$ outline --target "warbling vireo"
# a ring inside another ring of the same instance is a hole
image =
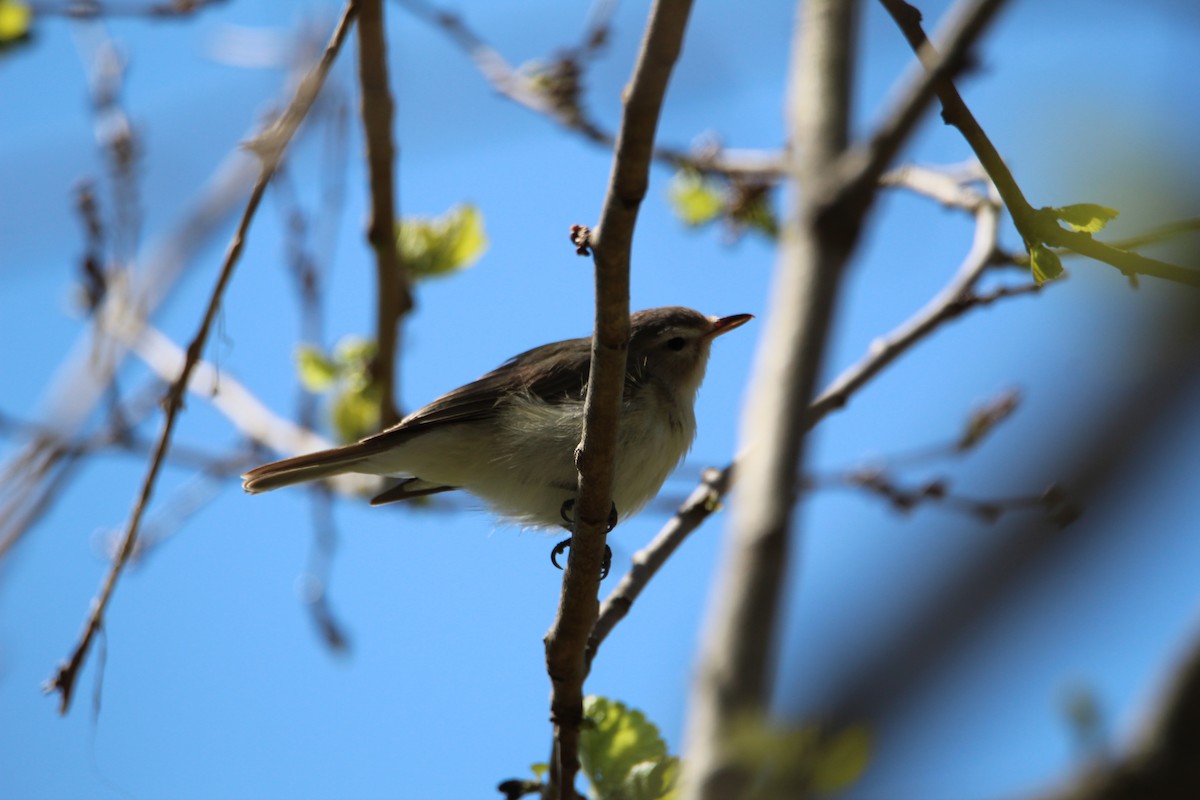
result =
[[[349,472],[405,477],[371,501],[375,505],[461,488],[477,496],[501,516],[532,527],[557,527],[563,523],[576,492],[577,476],[574,454],[581,438],[592,341],[587,337],[546,344],[516,356],[488,374],[437,399],[386,430],[354,444],[265,464],[243,475],[245,491],[256,493]],[[664,307],[633,313],[616,454],[613,504],[623,519],[647,505],[689,449],[696,431],[694,401],[706,368],[712,340],[753,318],[745,313],[716,319],[684,307]]]

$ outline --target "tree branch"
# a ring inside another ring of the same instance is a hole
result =
[[[1200,639],[1192,644],[1159,700],[1156,709],[1128,754],[1113,760],[1107,760],[1091,768],[1065,789],[1042,796],[1041,800],[1143,800],[1147,798],[1180,799],[1196,797],[1200,792],[1200,766],[1195,757],[1197,744],[1200,740]]]
[[[575,458],[580,471],[578,496],[574,509],[573,540],[556,618],[545,640],[547,668],[552,684],[551,714],[555,729],[555,763],[549,792],[563,798],[575,797],[574,783],[578,768],[578,737],[582,716],[582,686],[586,671],[584,651],[598,612],[597,596],[604,545],[604,531],[610,513],[617,432],[629,334],[629,274],[632,237],[640,204],[646,192],[657,124],[670,75],[680,51],[691,6],[690,0],[656,0],[651,11],[633,75],[625,93],[624,112],[600,222],[592,238],[595,265],[596,315],[582,439]]]
[[[388,81],[383,0],[362,0],[358,31],[359,53],[358,66],[363,121],[370,181],[371,208],[367,228],[367,238],[375,255],[377,280],[376,335],[377,349],[372,370],[374,380],[380,391],[380,424],[385,428],[397,423],[400,417],[395,398],[395,368],[400,321],[414,306],[406,268],[400,258],[397,238],[393,172],[395,159],[392,130],[394,107]]]
[[[1143,274],[1193,286],[1200,286],[1200,269],[1187,268],[1121,250],[1094,240],[1090,234],[1062,229],[1056,216],[1047,209],[1035,209],[1028,201],[993,144],[967,106],[949,77],[941,77],[936,82],[936,91],[942,105],[944,121],[960,131],[993,181],[1012,217],[1014,224],[1028,248],[1041,244],[1068,248],[1088,257],[1112,265],[1128,276]],[[923,29],[921,12],[903,0],[879,0],[896,23],[914,51],[932,73],[939,60]]]
[[[825,191],[797,193],[796,186],[832,188],[832,170],[846,149],[849,123],[856,3],[839,0],[809,0],[798,7],[802,20],[795,35],[788,102],[793,184],[792,209],[782,226],[780,256],[743,422],[743,454],[739,464],[740,487],[714,599],[702,643],[697,675],[691,696],[681,785],[684,799],[701,800],[741,796],[748,784],[749,772],[732,751],[731,731],[765,715],[773,672],[775,624],[789,553],[789,531],[806,424],[790,410],[809,401],[818,372],[844,266],[855,243],[860,220],[824,213]]]
[[[810,405],[806,417],[810,429],[830,414],[845,407],[849,399],[888,366],[942,326],[971,309],[1042,290],[1035,284],[998,288],[986,293],[977,293],[974,288],[989,266],[988,252],[995,252],[998,210],[996,203],[979,194],[976,212],[977,226],[974,246],[950,281],[925,307],[874,343],[860,361],[843,371]],[[633,603],[673,552],[717,509],[734,481],[735,462],[719,470],[707,470],[702,481],[649,545],[634,555],[632,568],[602,604],[598,620],[588,643],[587,660],[589,665],[606,637],[628,612]],[[946,197],[958,195],[942,185],[937,192]]]
[[[843,408],[851,395],[898,357],[946,321],[958,316],[979,301],[972,289],[991,264],[998,238],[999,210],[993,203],[985,202],[976,210],[976,223],[974,240],[971,248],[950,282],[915,315],[885,336],[873,342],[868,353],[860,361],[843,372],[809,405],[805,418],[809,429],[833,410]]]
[[[166,454],[191,373],[200,359],[223,295],[239,259],[250,225],[272,175],[301,122],[311,107],[345,38],[357,10],[357,0],[350,0],[321,59],[299,85],[292,103],[274,123],[249,145],[260,157],[260,172],[238,226],[226,252],[219,275],[198,330],[188,347],[186,360],[178,376],[169,388],[165,398],[165,416],[158,442],[117,556],[113,562],[87,617],[81,637],[68,659],[62,663],[44,687],[46,692],[60,692],[60,714],[68,711],[79,671],[95,636],[102,626],[105,612],[118,580],[136,547],[139,528],[148,505]]]

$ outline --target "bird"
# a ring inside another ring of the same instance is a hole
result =
[[[474,495],[501,518],[531,528],[570,527],[569,511],[578,487],[575,452],[581,438],[591,357],[591,336],[545,344],[515,356],[478,379],[442,395],[385,430],[352,444],[271,462],[242,475],[244,491],[254,494],[351,472],[402,478],[370,501],[373,506],[459,489]],[[685,307],[671,306],[633,312],[618,428],[610,528],[643,508],[657,493],[690,448],[696,434],[695,399],[705,373],[712,340],[750,321],[753,315],[709,316]]]

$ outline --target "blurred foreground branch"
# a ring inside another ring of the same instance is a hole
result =
[[[765,717],[772,680],[780,593],[788,565],[797,476],[803,462],[805,434],[812,424],[793,409],[807,406],[813,397],[844,269],[856,247],[860,230],[885,168],[911,132],[932,95],[934,78],[961,67],[968,51],[1001,3],[982,0],[960,4],[946,51],[925,77],[912,80],[866,145],[849,146],[852,69],[855,57],[855,3],[811,0],[800,6],[801,21],[795,40],[789,98],[789,134],[796,160],[792,168],[793,208],[784,225],[774,289],[743,423],[743,452],[739,466],[739,491],[714,604],[702,646],[698,673],[691,700],[682,788],[686,799],[739,796],[751,780],[747,765],[739,762],[735,731]]]

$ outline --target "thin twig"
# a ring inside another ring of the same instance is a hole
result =
[[[137,258],[140,268],[127,282],[108,283],[100,305],[95,311],[96,324],[84,333],[53,377],[42,417],[53,420],[58,433],[50,438],[36,440],[9,459],[0,473],[9,476],[0,486],[0,560],[20,541],[56,497],[63,496],[74,473],[69,464],[57,463],[62,456],[60,443],[74,436],[104,397],[111,396],[112,382],[125,353],[121,347],[95,334],[117,328],[135,330],[161,303],[186,270],[197,262],[195,256],[224,225],[252,187],[256,171],[252,160],[237,151],[222,161],[195,203],[168,235],[151,245]],[[101,359],[95,357],[101,341],[105,345]]]
[[[39,17],[54,16],[63,16],[78,19],[125,17],[180,18],[188,17],[227,0],[162,0],[162,2],[129,0],[125,2],[103,2],[99,0],[33,0],[29,5],[34,14]]]
[[[284,454],[299,454],[330,448],[336,444],[312,430],[274,413],[232,375],[226,372],[219,373],[215,366],[200,359],[192,368],[187,387],[195,395],[206,400],[230,421],[238,431],[252,441]],[[183,370],[187,357],[182,348],[152,326],[147,326],[131,344],[131,348],[138,357],[165,382],[172,382]],[[347,474],[328,479],[325,483],[340,495],[359,497],[378,492],[382,479],[375,476]]]
[[[479,72],[495,91],[510,100],[553,121],[593,143],[608,148],[615,144],[615,136],[585,114],[577,96],[571,93],[542,91],[533,77],[512,66],[502,55],[469,27],[463,18],[455,14],[437,9],[422,0],[399,0],[400,4],[415,15],[441,30],[474,62]],[[717,149],[698,154],[679,148],[656,146],[652,151],[654,159],[677,168],[690,168],[700,172],[753,177],[780,177],[787,167],[780,153]]]
[[[1036,284],[997,288],[985,293],[976,293],[973,288],[987,269],[986,253],[995,246],[997,208],[995,203],[986,203],[977,210],[976,243],[948,284],[922,309],[877,341],[885,344],[872,346],[860,361],[839,374],[810,405],[806,417],[811,428],[830,414],[846,406],[848,400],[888,366],[944,325],[971,309],[988,305],[1002,299],[1042,291]],[[589,665],[603,641],[628,610],[671,553],[717,509],[732,484],[736,461],[721,469],[707,471],[702,481],[649,545],[634,555],[632,569],[602,604],[599,618],[589,642],[587,656]]]
[[[732,475],[732,468],[720,469],[705,469],[701,482],[668,522],[647,546],[634,554],[630,570],[606,598],[601,606],[598,619],[589,638],[585,659],[588,670],[599,647],[612,630],[628,613],[634,602],[653,577],[691,532],[719,507],[720,499],[727,492]]]
[[[138,532],[166,454],[190,376],[202,354],[226,288],[241,254],[250,225],[272,175],[297,129],[316,97],[348,32],[357,10],[357,0],[350,0],[320,61],[301,83],[291,104],[277,121],[250,145],[261,158],[260,172],[236,231],[228,247],[199,329],[189,345],[183,369],[167,391],[163,424],[158,443],[129,522],[118,556],[113,562],[89,613],[80,639],[68,659],[62,663],[46,684],[45,692],[60,692],[60,713],[65,714],[69,708],[77,677],[91,644],[103,624],[104,614],[118,580],[136,547]]]
[[[834,172],[844,194],[873,196],[875,188],[933,99],[938,86],[950,83],[955,75],[966,66],[969,52],[1006,0],[973,0],[968,3],[961,3],[951,14],[944,46],[940,53],[932,52],[922,57],[923,69],[918,65],[918,74],[910,77],[891,111],[882,119],[867,142],[850,148],[839,159],[840,163]]]
[[[1139,255],[1096,241],[1090,234],[1064,229],[1051,209],[1035,209],[1027,200],[1009,169],[949,78],[941,76],[936,82],[936,91],[943,108],[942,117],[946,123],[957,128],[972,149],[997,188],[1027,248],[1042,244],[1070,249],[1088,257],[1114,266],[1127,276],[1147,275],[1191,286],[1200,286],[1200,269],[1192,269]],[[879,0],[892,17],[912,48],[931,71],[937,67],[937,54],[923,30],[921,12],[903,0]]]
[[[606,525],[610,512],[617,432],[629,334],[629,270],[633,233],[639,207],[646,193],[657,124],[671,71],[680,51],[691,6],[690,0],[657,0],[652,7],[633,74],[625,94],[625,107],[601,219],[591,239],[595,262],[596,312],[583,435],[575,460],[580,472],[572,545],[556,618],[545,639],[547,667],[552,683],[551,713],[555,734],[555,766],[549,792],[563,798],[575,798],[574,782],[578,769],[578,739],[582,715],[582,686],[586,672],[584,652],[598,613],[598,591]]]
[[[393,171],[395,158],[392,130],[394,106],[388,80],[383,0],[362,0],[358,32],[359,51],[358,69],[370,186],[371,203],[367,228],[367,238],[375,255],[377,287],[376,296],[376,353],[372,367],[373,381],[379,390],[380,418],[381,427],[390,427],[400,419],[395,396],[395,368],[401,319],[413,308],[413,299],[406,269],[400,257],[396,234],[396,209]]]
[[[872,343],[868,353],[856,364],[844,371],[810,404],[806,416],[809,429],[832,410],[843,408],[853,393],[919,340],[924,338],[946,321],[957,316],[979,301],[972,289],[989,267],[998,238],[999,210],[993,203],[984,203],[977,209],[974,240],[970,250],[951,280],[925,307],[895,330]]]
[[[955,174],[963,169],[945,168],[934,168],[912,164],[907,164],[885,172],[880,179],[881,187],[900,187],[933,200],[947,208],[961,210],[974,214],[981,204],[988,201],[985,194],[969,185],[962,175]],[[986,180],[986,174],[979,170],[978,162],[972,161],[970,166],[979,171],[978,178]]]

